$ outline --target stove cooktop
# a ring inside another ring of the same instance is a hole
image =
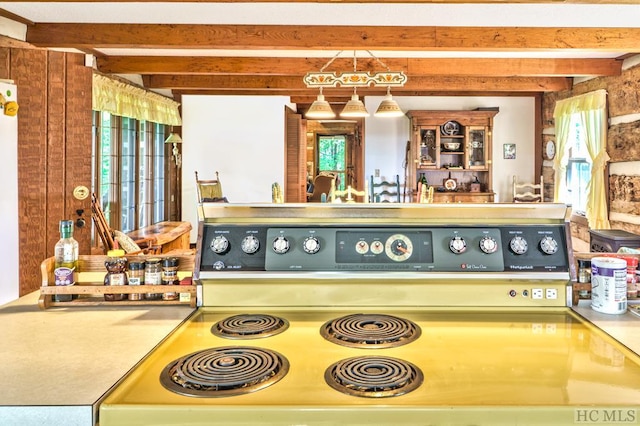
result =
[[[210,308],[201,308],[141,363],[100,406],[100,426],[176,424],[250,424],[273,425],[298,424],[372,424],[376,425],[423,424],[425,419],[434,424],[457,422],[479,424],[572,424],[583,415],[634,415],[640,396],[640,362],[637,356],[569,310],[561,308],[538,311],[502,312],[494,310],[386,309],[385,314],[408,320],[421,330],[418,338],[402,346],[383,348],[355,348],[336,344],[322,336],[322,329],[329,321],[356,314],[379,314],[379,310],[367,309],[355,311],[351,309],[304,311],[292,310],[221,311]],[[161,372],[177,359],[194,352],[246,347],[278,353],[288,364],[288,371],[274,383],[246,394],[217,397],[187,396],[171,391],[160,385]],[[394,396],[382,392],[378,396],[343,393],[328,381],[337,365],[354,362],[367,368],[379,368],[381,372],[399,368],[398,375],[414,376],[409,390]],[[234,340],[214,335],[211,331],[213,325],[225,319],[246,313],[273,316],[285,319],[290,326],[282,332],[265,338]]]

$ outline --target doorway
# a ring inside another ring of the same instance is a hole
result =
[[[349,185],[359,190],[364,189],[364,168],[363,164],[364,158],[364,145],[360,138],[362,121],[318,121],[308,120],[307,125],[307,173],[311,179],[316,176],[322,171],[330,171],[339,175],[336,184],[337,188],[344,189]]]

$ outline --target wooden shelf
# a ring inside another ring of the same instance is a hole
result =
[[[102,285],[106,270],[104,263],[108,256],[100,255],[80,255],[78,263],[78,272],[76,276],[76,284],[72,286],[55,286],[53,273],[54,267],[54,257],[46,258],[41,264],[42,283],[38,304],[41,309],[52,307],[92,306],[129,306],[152,305],[188,305],[196,308],[197,296],[197,286],[192,284],[186,285],[170,285],[108,286]],[[192,277],[195,257],[193,253],[183,254],[175,256],[131,256],[130,260],[144,260],[151,258],[177,257],[179,259],[178,276],[185,278]],[[178,293],[178,300],[148,299],[136,300],[108,301],[104,299],[104,294],[147,294],[145,293],[161,294]],[[77,295],[77,298],[70,301],[59,302],[54,300],[54,295]]]

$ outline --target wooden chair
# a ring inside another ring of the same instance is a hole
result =
[[[513,194],[513,203],[532,202],[544,202],[544,184],[543,177],[540,176],[540,184],[530,183],[519,183],[517,180],[517,176],[514,175],[512,188]]]
[[[198,201],[199,203],[208,202],[227,202],[226,198],[223,195],[222,187],[218,171],[215,172],[216,178],[209,180],[200,180],[198,176],[198,172],[195,170],[195,176],[197,192]]]
[[[314,179],[313,184],[313,188],[312,192],[307,193],[307,202],[322,202],[322,194],[325,194],[326,200],[330,200],[329,199],[331,188],[335,186],[336,174],[329,172],[320,172]]]
[[[103,250],[105,254],[116,247],[116,241],[119,248],[123,249],[126,254],[159,254],[161,250],[160,246],[156,244],[155,238],[132,239],[124,233],[120,231],[111,229],[107,221],[101,206],[97,199],[95,193],[92,193],[92,218],[95,225],[96,232],[101,239]]]
[[[371,203],[390,202],[401,202],[401,196],[399,175],[395,175],[395,181],[392,182],[385,180],[376,183],[373,175],[370,177]]]
[[[332,187],[330,193],[330,199],[332,203],[340,202],[353,203],[357,203],[356,197],[361,197],[363,203],[369,203],[369,195],[368,184],[365,180],[365,189],[361,191],[356,190],[349,185],[346,190],[337,190],[335,187],[335,181],[332,181]]]

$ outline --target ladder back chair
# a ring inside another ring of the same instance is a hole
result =
[[[206,202],[226,202],[226,199],[223,195],[222,187],[218,171],[215,172],[215,179],[203,180],[199,179],[198,173],[199,172],[195,171],[195,177],[198,201],[199,203]]]
[[[540,180],[539,184],[533,183],[518,183],[517,176],[513,175],[513,184],[512,188],[513,192],[513,203],[532,202],[544,202],[544,183],[543,176],[540,176]]]
[[[376,183],[373,175],[371,175],[370,179],[371,203],[390,202],[401,202],[401,196],[399,175],[395,175],[395,181],[382,180]]]

